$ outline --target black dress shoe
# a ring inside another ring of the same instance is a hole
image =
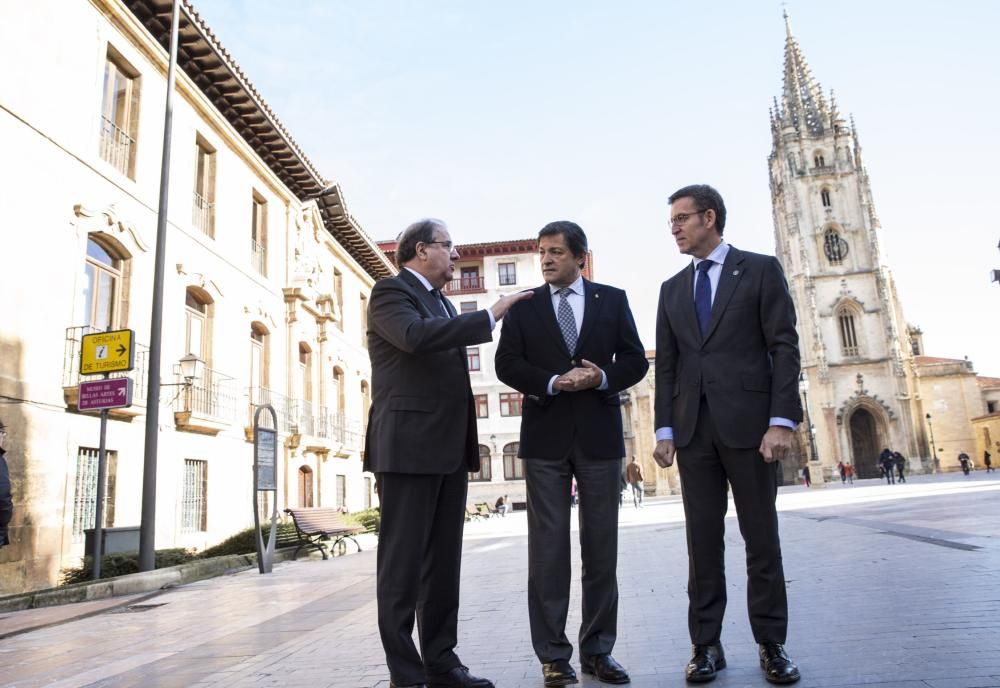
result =
[[[458,666],[443,674],[429,676],[427,684],[428,688],[495,688],[493,682],[487,679],[474,676],[470,674],[468,668],[462,666]]]
[[[390,680],[389,684],[389,688],[427,688],[426,684],[422,683],[414,684],[398,684]]]
[[[544,663],[542,665],[544,685],[548,687],[569,685],[579,683],[575,672],[568,660],[555,660],[555,661]]]
[[[759,647],[760,666],[764,671],[766,680],[774,684],[787,684],[794,683],[800,680],[800,673],[798,667],[791,661],[782,644],[776,643],[761,643]]]
[[[629,683],[630,679],[626,670],[609,654],[603,654],[601,655],[587,656],[581,655],[581,668],[584,673],[591,674],[602,682],[614,684],[622,684]]]
[[[697,683],[708,682],[714,680],[718,671],[726,667],[726,662],[724,652],[720,643],[712,644],[697,644],[692,646],[692,657],[685,669],[687,682]]]

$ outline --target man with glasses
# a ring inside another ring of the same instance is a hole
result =
[[[5,460],[7,432],[5,424],[0,419],[0,548],[9,544],[9,538],[8,527],[13,515],[12,487],[10,479],[8,466]]]
[[[539,232],[538,251],[545,284],[535,289],[532,301],[514,306],[504,324],[495,357],[498,379],[525,395],[520,432],[519,456],[524,460],[529,536],[528,606],[532,645],[541,663],[545,686],[559,686],[578,683],[569,661],[574,650],[565,632],[570,595],[571,567],[570,526],[572,481],[575,477],[579,495],[580,551],[584,574],[582,580],[582,616],[579,634],[580,668],[605,683],[629,683],[628,673],[611,655],[617,636],[618,587],[616,573],[621,464],[625,451],[619,393],[639,382],[649,367],[624,290],[584,280],[582,272],[588,252],[586,235],[576,223],[562,221],[550,223]]]
[[[685,511],[689,560],[689,630],[693,646],[685,677],[691,682],[709,682],[727,665],[720,638],[727,598],[724,565],[724,520],[727,509],[727,483],[731,488],[747,556],[749,618],[766,680],[780,684],[798,682],[801,673],[785,652],[787,604],[776,511],[777,469],[790,450],[793,429],[803,416],[797,387],[800,361],[793,303],[780,265],[774,257],[742,251],[722,241],[727,214],[721,195],[709,185],[692,185],[671,194],[671,232],[681,253],[693,256],[693,263],[662,284],[658,309],[655,372],[656,446],[653,457],[662,468],[672,465],[676,451]]]
[[[372,399],[365,445],[364,470],[375,472],[381,509],[380,540],[377,556],[377,595],[379,628],[390,676],[390,686],[453,686],[463,688],[493,688],[491,681],[471,675],[456,654],[461,552],[468,474],[480,470],[476,417],[464,347],[492,340],[492,329],[514,303],[530,296],[530,291],[505,296],[489,309],[459,315],[439,291],[452,280],[458,253],[443,221],[430,219],[414,223],[401,234],[396,255],[400,274],[377,282],[370,296],[368,341],[372,370]],[[412,638],[415,617],[419,626],[420,653]]]

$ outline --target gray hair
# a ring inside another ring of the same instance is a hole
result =
[[[415,258],[417,243],[428,243],[434,241],[434,233],[436,229],[447,230],[446,224],[441,220],[433,218],[426,218],[410,224],[399,236],[396,254],[397,264],[401,266]]]

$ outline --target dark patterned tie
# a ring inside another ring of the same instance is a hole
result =
[[[444,300],[442,293],[437,289],[431,289],[430,291],[432,295],[438,303],[443,313],[446,318],[451,318],[451,315],[446,306]]]
[[[708,271],[715,263],[710,260],[704,260],[697,265],[697,273],[695,289],[695,308],[701,334],[704,339],[708,330],[712,309],[711,286]]]
[[[575,292],[569,287],[565,287],[557,290],[560,298],[557,313],[557,320],[568,349],[571,355],[574,355],[578,336],[576,325],[575,317],[572,309],[567,300],[568,295]]]

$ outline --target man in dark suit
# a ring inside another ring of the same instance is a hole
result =
[[[411,225],[401,236],[397,251],[399,275],[376,282],[370,297],[368,342],[372,369],[372,400],[365,446],[364,469],[375,473],[381,507],[380,545],[377,556],[377,591],[379,628],[390,674],[390,686],[455,686],[467,688],[493,688],[491,681],[471,675],[456,654],[461,552],[468,472],[480,470],[476,420],[464,346],[490,341],[492,329],[514,303],[530,296],[530,291],[506,296],[487,309],[459,316],[439,291],[453,278],[455,260],[459,258],[444,223],[438,220],[424,220]],[[419,655],[411,637],[416,616],[421,646]]]
[[[578,682],[569,660],[573,649],[565,634],[571,573],[570,546],[571,481],[575,477],[580,498],[580,531],[583,578],[582,623],[578,637],[582,670],[608,683],[627,683],[629,674],[610,656],[616,639],[618,593],[616,573],[619,491],[622,458],[625,454],[619,393],[640,381],[649,368],[624,291],[584,280],[580,272],[587,255],[587,237],[578,225],[566,221],[550,223],[539,232],[539,253],[545,285],[534,290],[534,298],[511,309],[503,326],[496,356],[496,369],[499,379],[526,396],[521,423],[519,455],[524,460],[529,528],[528,608],[533,647],[543,666],[543,675],[546,686],[560,686]]]
[[[720,194],[708,185],[696,185],[682,188],[671,196],[671,231],[681,253],[693,256],[693,263],[662,284],[657,317],[655,418],[657,443],[653,457],[662,468],[671,465],[676,451],[685,511],[689,559],[689,630],[694,649],[685,673],[689,682],[708,682],[726,665],[720,637],[726,598],[724,562],[724,519],[727,508],[727,482],[731,489],[747,554],[749,616],[766,679],[773,683],[797,682],[800,672],[784,650],[787,626],[787,603],[775,504],[778,462],[789,453],[793,429],[803,416],[797,389],[800,362],[794,308],[780,265],[774,257],[740,251],[721,240],[727,214]]]

